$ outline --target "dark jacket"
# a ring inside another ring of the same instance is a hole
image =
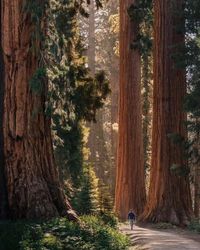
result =
[[[134,213],[132,212],[131,211],[128,215],[128,219],[133,220],[135,220],[136,217]]]

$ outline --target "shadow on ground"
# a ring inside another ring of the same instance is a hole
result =
[[[148,250],[200,250],[200,236],[199,234],[195,234],[182,230],[169,229],[165,230],[158,230],[147,227],[142,227],[134,226],[134,230],[130,231],[129,225],[125,224],[121,224],[120,226],[120,230],[124,233],[130,236],[133,246],[138,247],[135,249]]]

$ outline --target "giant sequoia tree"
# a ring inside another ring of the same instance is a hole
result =
[[[180,48],[184,46],[184,36],[183,1],[171,1],[156,0],[154,6],[154,40],[154,68],[153,123],[152,152],[152,161],[149,200],[144,215],[144,220],[155,222],[168,222],[176,224],[183,224],[187,223],[191,216],[192,212],[189,179],[187,173],[187,162],[184,156],[183,142],[187,135],[184,123],[186,120],[186,115],[183,111],[183,102],[186,91],[186,78],[185,69],[180,67],[177,62],[177,55],[180,55]]]
[[[142,116],[141,93],[141,58],[139,50],[136,48],[133,49],[131,45],[136,41],[139,30],[139,25],[137,21],[131,20],[128,14],[128,8],[137,2],[133,0],[121,0],[120,3],[120,95],[119,118],[119,134],[118,157],[116,188],[115,207],[116,211],[122,219],[126,218],[129,209],[133,208],[137,214],[140,214],[143,210],[145,203],[146,196],[145,191],[144,168],[142,131]]]
[[[8,204],[10,216],[14,218],[46,218],[61,214],[66,214],[71,208],[60,186],[58,172],[56,168],[54,160],[51,136],[50,119],[45,114],[45,105],[47,90],[47,82],[45,79],[44,69],[42,69],[41,48],[42,33],[45,32],[45,8],[48,1],[25,1],[5,0],[1,2],[1,41],[4,75],[1,71],[1,91],[4,91],[4,102],[1,101],[1,110],[4,109],[3,122],[3,153],[5,161],[4,166],[1,166],[1,171],[5,170],[6,181],[4,183],[4,189],[8,190],[4,194],[4,201],[8,200]],[[37,93],[30,88],[34,81],[41,91]]]

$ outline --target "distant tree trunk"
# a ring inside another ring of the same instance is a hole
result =
[[[102,109],[97,111],[96,118],[96,123],[92,122],[89,125],[90,129],[90,133],[88,141],[88,143],[90,150],[91,156],[90,154],[89,160],[94,166],[94,168],[98,178],[100,178],[104,182],[108,180],[108,179],[105,175],[106,169],[107,171],[106,165],[108,162],[108,155],[107,150],[105,144],[103,126],[103,111]],[[88,59],[88,63],[92,78],[93,77],[95,76],[96,66],[95,68],[96,62],[95,58],[96,50],[95,29],[95,0],[90,1],[89,12],[89,38]]]
[[[8,0],[3,0],[1,7],[2,18],[1,25],[2,32],[1,37],[5,74],[3,81],[5,91],[4,100],[3,134],[4,138],[4,145],[5,167],[10,215],[13,218],[48,218],[59,215],[67,215],[71,218],[74,218],[74,214],[70,212],[71,208],[61,188],[58,173],[55,164],[52,145],[50,124],[51,120],[44,115],[45,107],[45,103],[46,85],[42,94],[36,94],[31,91],[29,83],[32,77],[39,67],[38,55],[33,52],[34,44],[32,38],[34,27],[31,22],[30,13],[26,13],[22,11],[22,1]],[[40,43],[38,40],[35,45],[40,49]]]
[[[88,62],[92,77],[93,76],[95,75],[95,42],[95,0],[91,0],[89,7],[89,39],[88,56]]]
[[[150,165],[151,159],[151,143],[152,123],[152,73],[152,57],[153,56],[147,54],[143,55],[142,68],[142,75],[143,95],[143,135],[144,155],[144,165],[147,173],[148,172],[149,172]],[[146,34],[150,35],[150,31]]]
[[[186,77],[185,70],[178,67],[173,57],[176,53],[181,52],[174,46],[184,46],[184,21],[181,14],[183,10],[183,1],[178,0],[174,1],[160,0],[154,0],[154,13],[155,17],[154,30],[154,91],[153,101],[154,99],[152,150],[152,156],[149,199],[147,206],[143,216],[143,220],[153,222],[167,222],[175,224],[186,224],[191,217],[192,213],[190,186],[188,176],[177,175],[170,169],[174,163],[181,170],[187,169],[187,162],[184,156],[184,149],[179,144],[175,144],[168,136],[170,134],[177,134],[186,139],[187,135],[186,129],[184,123],[186,120],[186,115],[183,111],[183,102],[186,91]],[[182,27],[182,32],[179,31]]]
[[[95,75],[95,5],[94,0],[93,0],[90,2],[89,9],[89,35],[88,40],[89,38],[87,55],[88,57],[88,64],[90,71],[91,76],[94,77]],[[95,124],[92,122],[87,124],[90,129],[90,132],[88,140],[88,146],[90,150],[90,152],[89,161],[95,164],[96,160],[96,150],[97,152],[96,145],[96,137],[95,128],[96,124]]]
[[[137,23],[130,20],[127,11],[131,4],[135,4],[136,0],[121,0],[120,3],[120,94],[119,117],[119,132],[118,155],[117,177],[116,181],[115,210],[121,219],[126,219],[129,209],[133,208],[138,215],[142,213],[146,200],[145,187],[143,149],[142,126],[142,114],[141,91],[141,57],[138,49],[131,49],[131,44],[137,37],[139,28]]]

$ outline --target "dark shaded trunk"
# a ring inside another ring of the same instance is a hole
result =
[[[4,104],[4,69],[3,58],[2,43],[0,43],[0,82],[1,80],[0,87],[0,219],[6,219],[8,215],[8,205],[7,192],[5,175],[4,152],[4,145],[3,128],[3,124]],[[0,37],[2,37],[2,28],[0,25]],[[0,20],[2,20],[2,10],[0,13]],[[0,3],[0,11],[2,8],[2,0]]]
[[[30,80],[37,71],[39,67],[39,56],[34,49],[34,47],[40,50],[40,41],[34,41],[33,34],[35,31],[33,23],[31,23],[30,13],[26,13],[22,11],[22,1],[8,0],[4,0],[1,7],[2,17],[2,40],[3,58],[5,71],[4,80],[5,85],[4,104],[3,130],[4,144],[5,170],[7,185],[10,214],[12,218],[48,218],[60,215],[66,215],[73,219],[76,217],[72,211],[70,206],[61,188],[57,169],[54,160],[51,135],[51,120],[45,116],[45,101],[47,85],[45,81],[39,84],[43,84],[43,89],[41,93],[34,93],[30,87]]]

